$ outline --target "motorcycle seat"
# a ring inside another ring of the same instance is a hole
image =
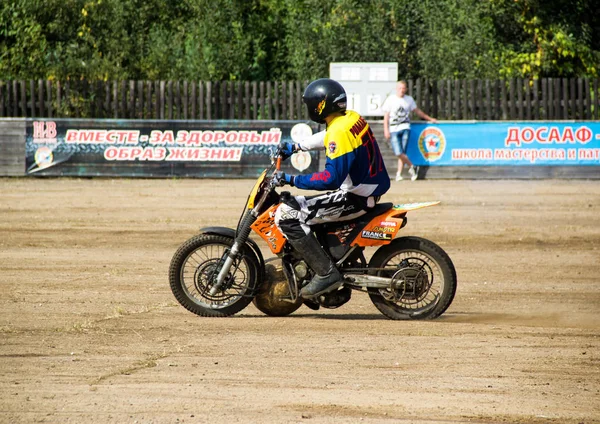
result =
[[[363,222],[365,226],[370,220],[379,215],[393,208],[394,204],[390,202],[377,204],[363,215],[354,219],[346,221],[339,221],[320,224],[312,225],[313,231],[317,231],[321,228],[326,228],[324,229],[331,230],[343,226],[349,223],[356,222]]]

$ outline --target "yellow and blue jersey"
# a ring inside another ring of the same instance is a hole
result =
[[[324,190],[331,190],[340,189],[363,197],[383,195],[390,188],[390,180],[381,155],[378,145],[368,124],[358,113],[348,110],[345,114],[335,118],[328,125],[324,140],[324,145],[327,157],[324,171],[306,175],[299,175],[294,178],[294,185],[301,189]]]

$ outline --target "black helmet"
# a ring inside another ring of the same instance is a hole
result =
[[[306,88],[303,95],[303,100],[306,105],[310,119],[319,123],[325,123],[325,118],[335,112],[345,112],[347,101],[345,91],[341,84],[331,79],[323,78],[311,82]]]

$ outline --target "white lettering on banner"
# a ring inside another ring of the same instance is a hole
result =
[[[33,121],[33,139],[34,143],[38,144],[47,143],[58,143],[56,138],[57,134],[56,126],[56,122],[52,121]]]
[[[453,160],[492,160],[493,158],[492,149],[485,149],[452,149],[452,153],[451,158]]]
[[[580,160],[600,160],[600,148],[583,148],[578,150],[578,155]]]
[[[543,144],[563,144],[567,143],[574,144],[576,143],[585,144],[591,141],[594,136],[592,130],[586,126],[579,127],[574,131],[573,126],[566,126],[561,133],[559,128],[555,126],[549,127],[540,127],[534,130],[533,127],[526,126],[524,127],[509,127],[507,131],[507,135],[505,139],[505,146],[509,147],[513,144],[520,147],[523,143],[529,144],[535,142]]]
[[[515,161],[528,161],[533,163],[537,160],[565,160],[567,156],[565,149],[559,148],[552,149],[495,149],[494,154],[494,160]]]

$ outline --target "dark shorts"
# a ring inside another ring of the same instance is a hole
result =
[[[392,132],[390,136],[391,145],[395,155],[399,156],[402,154],[406,154],[410,132],[410,128],[405,130],[403,130],[396,132]]]

